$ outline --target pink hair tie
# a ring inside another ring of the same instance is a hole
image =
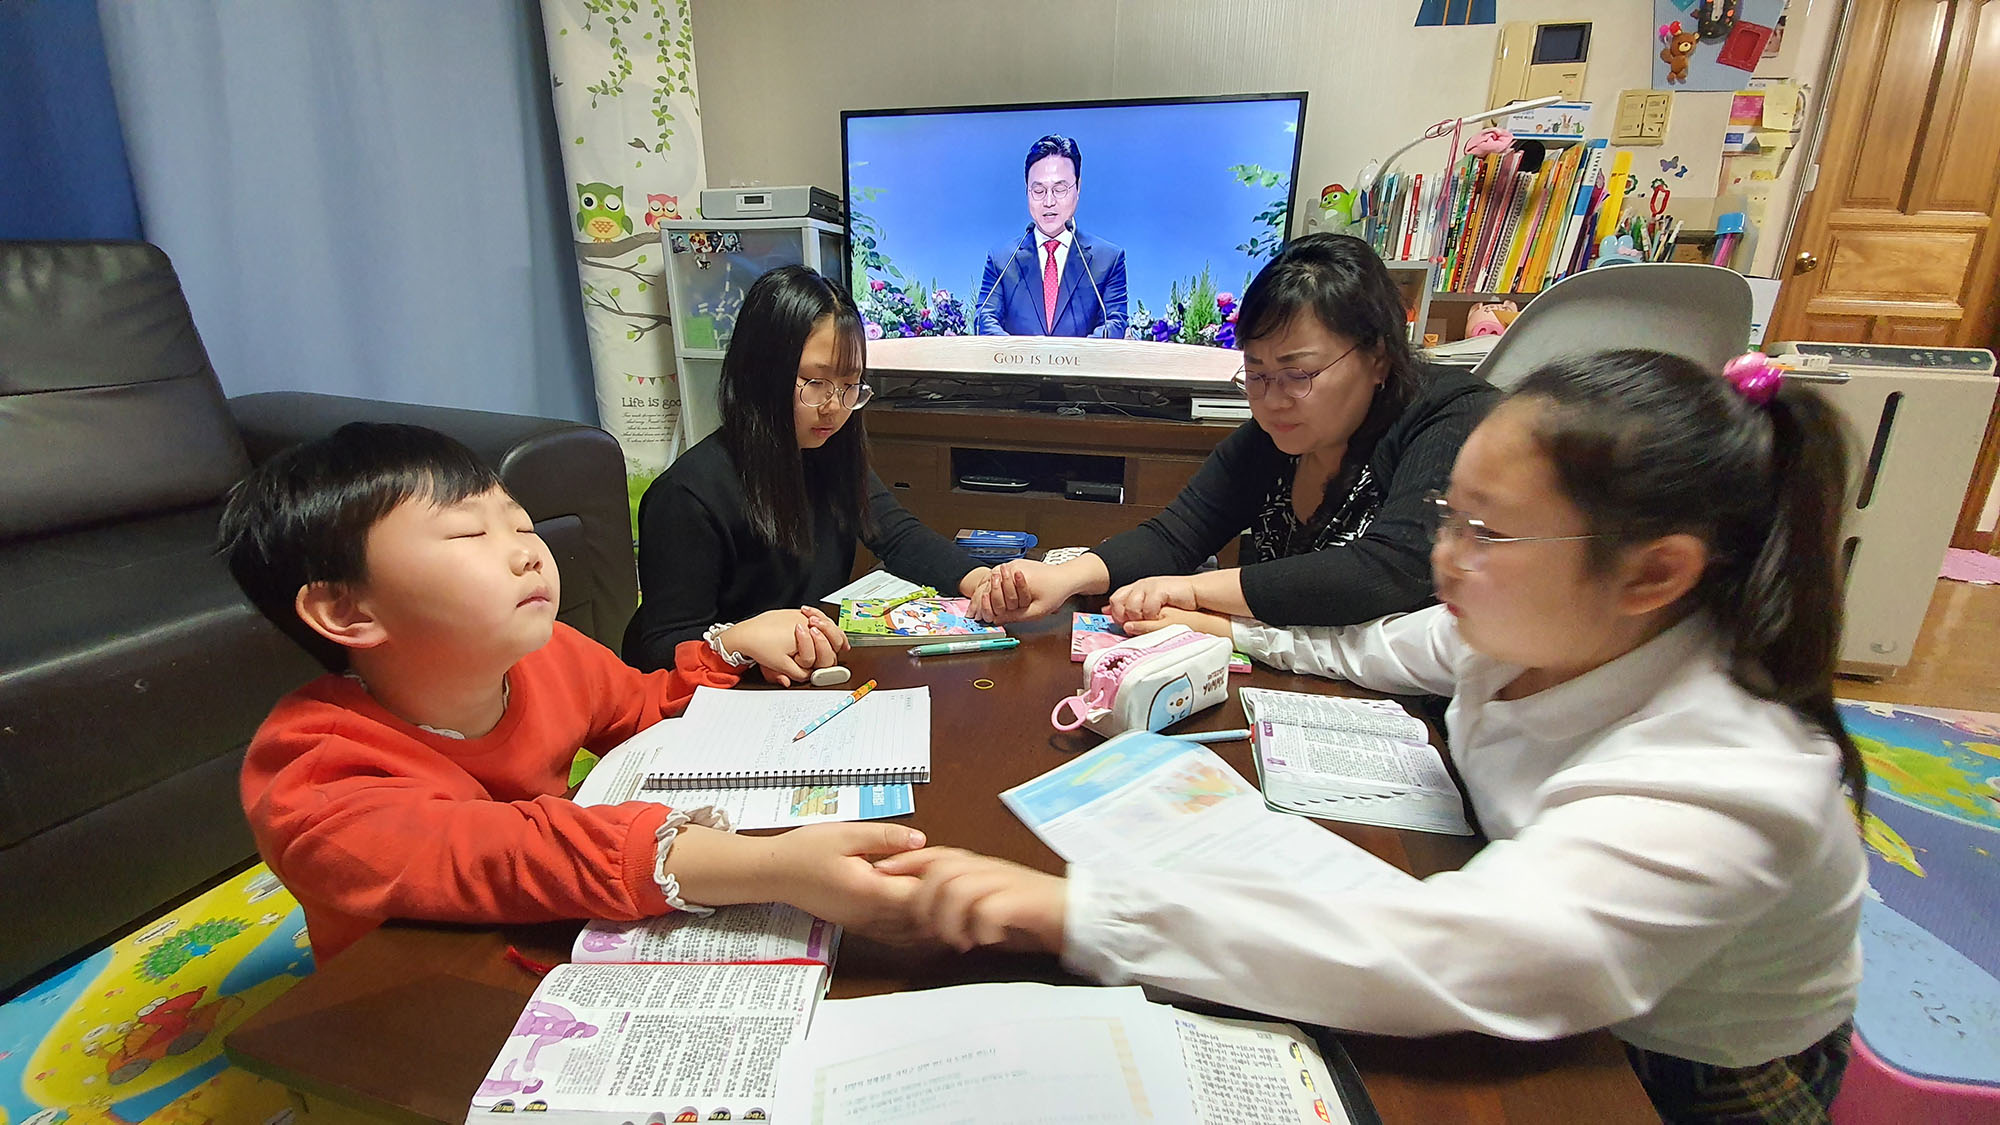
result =
[[[1722,372],[1741,396],[1754,405],[1764,406],[1776,395],[1782,383],[1784,368],[1762,352],[1750,352],[1729,360]]]

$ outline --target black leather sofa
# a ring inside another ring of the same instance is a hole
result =
[[[0,897],[9,914],[0,934],[0,994],[245,862],[254,853],[236,787],[246,741],[278,697],[321,671],[306,654],[261,618],[239,593],[212,547],[220,505],[232,484],[274,451],[355,420],[408,421],[450,432],[489,459],[547,539],[563,573],[561,619],[615,648],[637,600],[624,465],[617,443],[601,430],[568,422],[308,394],[270,393],[225,400],[167,257],[145,243],[0,243]]]

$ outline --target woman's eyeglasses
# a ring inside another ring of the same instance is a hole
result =
[[[1267,373],[1250,373],[1246,367],[1238,370],[1233,381],[1250,399],[1262,399],[1272,388],[1278,388],[1287,398],[1300,401],[1311,393],[1317,377],[1332,369],[1361,345],[1355,344],[1320,369],[1310,372],[1289,368]]]
[[[1559,536],[1507,536],[1498,534],[1482,521],[1468,516],[1452,507],[1441,493],[1433,491],[1425,496],[1426,512],[1430,518],[1429,539],[1434,544],[1449,542],[1459,551],[1455,566],[1466,572],[1478,571],[1487,550],[1491,546],[1517,543],[1579,541],[1601,538],[1598,534]]]
[[[824,379],[798,379],[797,397],[800,403],[808,407],[822,407],[837,399],[840,405],[848,409],[861,409],[872,397],[872,388],[865,383],[840,383]]]

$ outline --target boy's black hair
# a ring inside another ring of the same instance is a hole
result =
[[[745,295],[721,369],[719,395],[721,422],[717,432],[743,480],[748,522],[762,540],[796,559],[810,560],[818,511],[823,510],[842,530],[857,534],[870,529],[867,512],[868,468],[865,428],[859,410],[818,449],[800,450],[795,423],[799,368],[804,347],[818,324],[830,317],[837,336],[835,379],[866,378],[864,330],[854,299],[844,288],[802,264],[776,267],[758,278]]]
[[[349,667],[348,650],[308,628],[294,607],[299,590],[314,583],[365,584],[368,532],[402,501],[419,498],[444,507],[503,486],[496,472],[463,444],[435,430],[413,425],[357,422],[344,425],[333,434],[286,449],[260,465],[233,488],[221,518],[217,545],[240,588],[263,615],[335,674]]]
[[[1866,775],[1858,750],[1839,719],[1832,696],[1845,586],[1838,543],[1847,476],[1847,449],[1839,414],[1810,389],[1789,382],[1765,405],[1752,404],[1722,376],[1679,356],[1631,348],[1558,359],[1527,375],[1510,397],[1539,406],[1530,427],[1569,498],[1582,512],[1595,539],[1590,545],[1592,566],[1606,568],[1623,547],[1680,532],[1695,535],[1709,547],[1708,568],[1683,602],[1711,615],[1727,647],[1731,678],[1751,695],[1784,704],[1839,746],[1843,773],[1858,808],[1865,799]]]

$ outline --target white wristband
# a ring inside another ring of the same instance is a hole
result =
[[[722,644],[721,633],[734,626],[735,622],[718,622],[709,626],[703,633],[703,639],[715,653],[723,659],[730,667],[739,669],[749,667],[757,662],[753,659],[729,650]]]

